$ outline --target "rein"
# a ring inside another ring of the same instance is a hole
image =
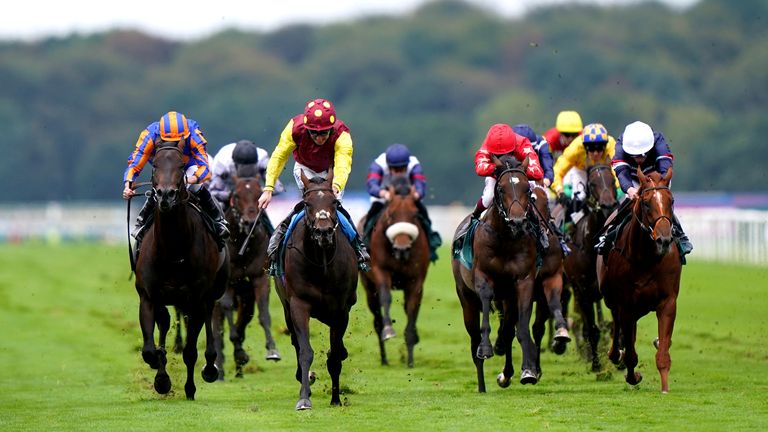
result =
[[[126,223],[128,244],[129,254],[129,259],[131,267],[132,272],[135,272],[136,263],[135,263],[133,251],[131,243],[130,228],[131,222],[130,218],[130,214],[131,200],[136,196],[134,195],[127,199]],[[133,185],[132,190],[136,190],[141,187],[151,185],[151,182],[140,182]]]
[[[642,230],[650,234],[651,238],[655,240],[654,234],[655,228],[659,221],[665,219],[672,225],[672,221],[671,218],[665,215],[662,215],[655,219],[651,224],[647,225],[641,219],[637,214],[639,212],[633,212],[633,216],[638,222]],[[651,186],[640,191],[638,196],[641,196],[647,192],[658,190],[669,190],[669,186]],[[641,206],[640,212],[643,217],[642,219],[645,219],[645,211],[642,205],[644,203],[640,198],[637,205]]]

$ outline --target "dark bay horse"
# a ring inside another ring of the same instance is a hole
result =
[[[471,270],[463,266],[458,258],[452,259],[452,268],[458,296],[462,306],[465,328],[470,337],[470,348],[472,359],[476,367],[479,392],[485,392],[483,365],[485,359],[492,357],[494,352],[490,339],[490,319],[492,304],[496,303],[501,315],[501,334],[504,342],[500,348],[506,354],[504,367],[496,382],[503,387],[507,387],[514,372],[511,355],[512,341],[516,332],[523,354],[520,382],[524,384],[535,384],[538,380],[536,372],[537,354],[529,329],[533,298],[533,290],[536,271],[536,240],[531,232],[531,226],[534,222],[531,207],[531,192],[526,172],[528,160],[520,164],[512,157],[505,157],[503,161],[495,158],[497,182],[495,188],[493,203],[477,226],[473,242],[473,261]]]
[[[669,186],[673,171],[671,167],[664,176],[654,172],[646,176],[638,168],[639,188],[638,198],[633,202],[631,219],[619,234],[612,250],[607,253],[606,262],[599,258],[596,265],[599,287],[613,318],[612,344],[607,357],[616,365],[623,363],[627,369],[626,382],[633,385],[638,384],[643,378],[635,369],[638,363],[638,357],[635,349],[637,321],[649,312],[655,311],[658,322],[658,344],[656,356],[656,366],[660,374],[662,394],[669,391],[668,379],[671,362],[669,351],[676,313],[676,307],[682,268],[680,252],[672,234],[673,206],[674,198]]]
[[[391,201],[386,204],[372,231],[370,248],[372,269],[370,272],[360,272],[360,279],[366,291],[368,306],[374,317],[374,328],[378,337],[382,365],[388,365],[384,342],[395,336],[390,315],[390,308],[392,300],[391,289],[401,289],[404,294],[404,307],[407,318],[405,333],[408,367],[413,367],[413,349],[419,340],[416,323],[423,296],[423,286],[430,261],[429,247],[427,234],[418,219],[418,211],[416,193],[407,176],[393,176],[389,189]],[[358,229],[361,233],[366,220],[360,220]]]
[[[302,170],[304,213],[303,220],[296,224],[285,245],[285,274],[275,278],[277,292],[283,306],[286,322],[297,357],[296,378],[301,384],[296,410],[312,409],[310,384],[315,375],[310,370],[314,355],[309,336],[309,319],[314,318],[330,327],[330,349],[327,354],[327,367],[331,380],[331,405],[341,405],[339,378],[342,367],[342,361],[349,356],[343,340],[349,321],[349,312],[356,302],[357,274],[357,259],[355,253],[340,227],[337,212],[339,203],[332,189],[333,172],[331,168],[327,180],[319,177],[307,179]]]
[[[217,352],[217,362],[221,380],[224,376],[223,329],[223,320],[226,316],[229,327],[229,339],[233,345],[237,377],[242,377],[243,366],[251,359],[243,347],[247,327],[253,317],[257,304],[259,322],[265,334],[267,355],[265,359],[276,361],[281,359],[271,332],[271,319],[269,309],[269,278],[265,269],[267,265],[267,246],[269,239],[268,229],[261,221],[258,203],[262,190],[260,176],[250,177],[234,177],[234,186],[225,216],[232,232],[228,245],[230,257],[230,274],[229,283],[223,297],[217,302],[213,321]],[[237,320],[233,317],[235,308],[237,312]]]
[[[547,193],[540,187],[535,187],[532,193],[533,205],[540,227],[546,234],[548,242],[548,247],[542,251],[541,266],[537,271],[534,286],[534,298],[536,302],[536,310],[534,322],[532,326],[533,339],[537,348],[537,376],[541,376],[540,359],[542,341],[546,328],[547,321],[551,316],[554,320],[555,333],[552,347],[554,352],[559,355],[565,352],[567,343],[571,340],[563,310],[562,296],[563,290],[563,253],[559,239],[550,220]]]
[[[598,352],[598,345],[600,338],[600,330],[596,318],[596,313],[601,307],[601,301],[602,297],[598,288],[596,269],[597,253],[594,247],[599,232],[610,214],[618,204],[615,183],[615,178],[611,167],[604,164],[598,164],[587,168],[587,196],[582,211],[585,215],[575,223],[575,229],[568,244],[572,252],[564,260],[565,271],[572,286],[577,308],[582,320],[582,331],[583,339],[588,342],[589,346],[593,372],[598,372],[601,368]]]
[[[175,143],[163,143],[157,147],[153,162],[152,183],[152,193],[157,202],[154,215],[154,222],[145,235],[136,263],[136,287],[140,300],[139,318],[143,337],[142,357],[150,367],[157,370],[153,386],[159,394],[167,394],[171,388],[171,381],[166,371],[166,338],[170,325],[170,317],[166,305],[173,305],[187,317],[187,329],[186,340],[183,350],[183,360],[187,369],[185,388],[186,398],[193,401],[196,389],[193,376],[197,356],[197,340],[201,329],[205,326],[206,342],[205,355],[206,363],[202,370],[202,377],[207,382],[214,382],[218,376],[211,320],[214,303],[224,292],[229,272],[228,253],[226,248],[220,251],[212,234],[208,232],[201,213],[189,203],[190,194],[185,183],[184,163],[180,146]],[[158,327],[159,337],[157,347],[154,338],[155,323]]]

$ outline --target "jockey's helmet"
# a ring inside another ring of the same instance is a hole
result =
[[[165,141],[178,141],[187,138],[190,134],[190,132],[187,120],[184,114],[173,111],[170,111],[161,117],[159,123],[160,137]]]
[[[385,154],[386,162],[389,167],[400,168],[408,166],[411,154],[409,150],[405,145],[396,143],[389,146],[386,150]]]
[[[601,123],[595,123],[587,125],[584,129],[582,136],[584,147],[588,150],[603,150],[607,144],[608,138],[607,130]]]
[[[241,165],[248,164],[254,164],[258,162],[258,152],[257,147],[251,140],[239,140],[235,146],[232,153],[232,158],[235,164]]]
[[[517,143],[517,136],[510,126],[506,124],[494,124],[489,130],[483,144],[486,150],[492,154],[497,155],[501,155],[509,153],[515,150]]]
[[[519,124],[512,127],[513,131],[517,134],[526,138],[534,145],[538,140],[537,136],[532,128],[527,124]]]
[[[625,152],[631,155],[641,155],[649,151],[654,145],[654,133],[650,126],[645,123],[638,121],[636,121],[628,125],[627,125],[622,135],[622,147]]]
[[[328,101],[324,99],[315,99],[308,102],[306,106],[303,120],[305,128],[309,130],[321,131],[332,128],[336,121],[336,114],[332,104]]]
[[[582,131],[583,127],[582,120],[578,112],[574,111],[562,111],[557,115],[556,122],[556,129],[561,133],[577,134]]]

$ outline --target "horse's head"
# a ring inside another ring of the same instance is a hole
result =
[[[493,156],[493,160],[496,166],[496,177],[497,181],[494,193],[494,203],[499,215],[510,229],[513,235],[517,235],[524,230],[531,193],[530,187],[526,172],[528,165],[528,157],[521,163],[511,155],[505,155],[500,158]]]
[[[303,199],[305,206],[305,211],[306,215],[304,219],[308,230],[310,231],[312,239],[322,248],[329,247],[334,244],[335,233],[339,224],[338,220],[337,209],[339,202],[332,189],[333,171],[331,167],[327,179],[316,177],[308,179],[301,170],[301,180],[304,186]]]
[[[611,167],[604,164],[598,164],[587,167],[587,176],[588,202],[602,212],[604,217],[608,216],[618,204],[615,183],[615,178]]]
[[[392,246],[394,258],[398,260],[408,260],[413,243],[420,233],[417,219],[418,211],[415,187],[411,185],[408,175],[393,176],[389,189],[391,200],[387,205],[382,218],[386,227],[385,233]]]
[[[241,229],[249,229],[252,224],[255,223],[259,212],[258,200],[262,193],[261,180],[260,176],[254,176],[244,177],[236,176],[233,178],[234,182],[233,192],[230,198],[230,206],[235,212]]]
[[[185,186],[185,175],[183,154],[181,141],[177,142],[169,142],[163,141],[156,145],[155,154],[153,161],[152,181],[153,193],[158,204],[158,208],[163,212],[168,211],[180,202],[184,201],[187,197],[188,192]]]
[[[673,207],[674,199],[669,184],[673,174],[671,167],[663,177],[655,171],[646,176],[638,167],[638,176],[640,183],[637,201],[634,205],[634,213],[644,231],[649,233],[656,246],[658,256],[668,253],[673,239],[672,234]]]

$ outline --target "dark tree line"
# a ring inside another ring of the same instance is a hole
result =
[[[492,122],[529,123],[540,133],[552,126],[558,110],[577,109],[586,123],[601,122],[617,137],[627,123],[640,118],[666,134],[676,155],[676,190],[766,191],[768,158],[762,140],[768,133],[765,108],[768,104],[768,3],[760,0],[706,0],[679,12],[657,3],[605,8],[577,5],[540,8],[517,20],[502,19],[485,10],[455,0],[430,3],[408,16],[372,18],[321,27],[294,25],[267,33],[223,32],[201,41],[180,43],[125,30],[90,35],[52,38],[32,43],[0,42],[0,124],[3,133],[0,178],[3,201],[118,199],[126,160],[141,129],[169,109],[179,110],[198,120],[207,136],[211,155],[228,142],[248,138],[271,151],[288,118],[298,112],[308,98],[325,97],[336,103],[339,116],[351,127],[355,146],[353,171],[348,188],[362,190],[369,161],[393,141],[408,144],[424,164],[431,191],[430,203],[471,202],[482,185],[473,172],[472,156]]]

